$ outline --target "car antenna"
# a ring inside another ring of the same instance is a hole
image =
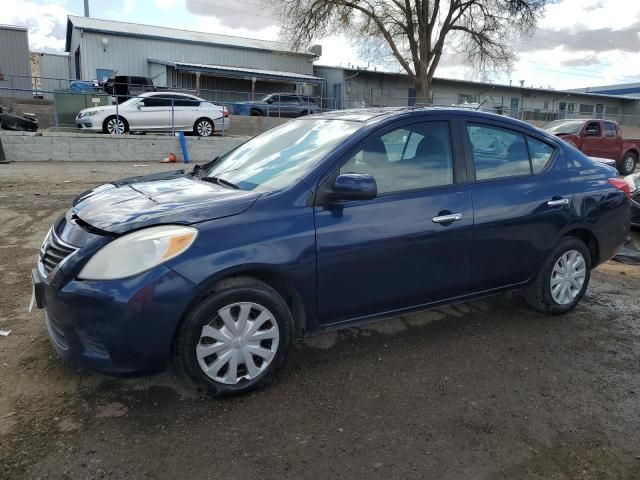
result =
[[[475,109],[476,111],[478,110],[486,103],[487,99],[483,100]]]

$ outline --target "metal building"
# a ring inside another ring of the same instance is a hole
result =
[[[293,52],[280,42],[251,39],[238,37],[74,16],[68,16],[66,50],[70,54],[72,77],[85,80],[102,79],[115,75],[145,76],[153,78],[155,85],[198,90],[201,96],[218,100],[246,99],[253,94],[282,91],[310,93],[314,86],[322,85],[323,79],[313,76],[313,64],[319,54],[307,52]],[[228,98],[220,98],[222,91]]]
[[[30,57],[28,37],[28,32],[27,28],[14,26],[0,25],[0,97],[32,97],[31,85],[32,83],[31,76]]]
[[[607,118],[625,123],[631,121],[630,116],[638,114],[636,110],[640,100],[601,92],[590,92],[562,91],[558,90],[441,78],[433,78],[430,99],[417,99],[414,85],[405,74],[364,69],[328,66],[315,66],[315,73],[326,80],[326,94],[324,98],[324,106],[328,108],[353,108],[375,106],[407,106],[423,104],[430,104],[439,106],[468,105],[470,109],[477,107],[526,120],[539,121],[547,121],[559,118],[580,117],[590,117]]]
[[[49,99],[53,98],[53,92],[67,89],[70,81],[70,70],[69,55],[65,54],[37,52],[31,52],[31,68],[33,79],[33,84],[34,96]]]

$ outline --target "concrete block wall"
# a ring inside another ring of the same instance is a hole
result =
[[[178,162],[183,160],[181,148],[178,138],[170,135],[124,135],[119,137],[97,134],[51,132],[33,133],[0,131],[0,137],[7,161],[107,161],[152,162],[160,161],[173,151],[178,158]],[[227,152],[247,140],[248,137],[231,136],[219,137],[215,136],[210,138],[187,137],[187,146],[191,161],[198,162],[207,161]]]

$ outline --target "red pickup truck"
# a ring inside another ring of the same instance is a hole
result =
[[[619,125],[613,121],[594,119],[567,119],[554,121],[544,126],[543,130],[553,134],[573,145],[588,156],[611,159],[615,160],[619,171],[621,175],[628,175],[634,172],[640,155],[640,139],[622,139]]]

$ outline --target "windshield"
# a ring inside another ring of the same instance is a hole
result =
[[[336,146],[363,125],[359,122],[338,120],[293,120],[251,139],[223,157],[205,172],[203,177],[215,177],[231,183],[243,190],[274,191],[288,187],[309,171],[327,154]]]
[[[564,121],[555,121],[548,124],[543,127],[543,130],[553,134],[558,134],[562,133],[571,134],[577,134],[581,128],[584,124],[584,121],[580,120],[572,120],[568,121],[562,120]]]
[[[119,104],[122,106],[131,105],[136,103],[143,97],[133,97]]]

